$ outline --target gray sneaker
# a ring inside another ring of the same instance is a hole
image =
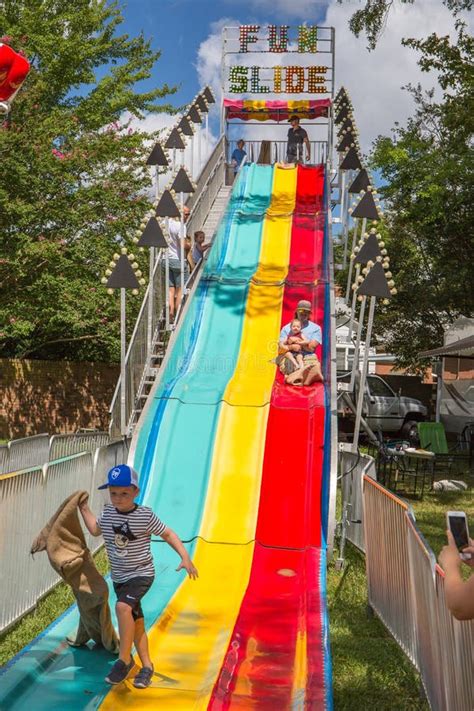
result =
[[[143,667],[139,672],[135,678],[133,684],[135,688],[141,689],[146,688],[151,684],[153,675],[154,673],[154,669],[149,667]]]
[[[114,664],[109,674],[105,677],[105,681],[110,684],[115,685],[125,681],[128,675],[134,666],[134,662],[132,658],[128,665],[119,658]]]

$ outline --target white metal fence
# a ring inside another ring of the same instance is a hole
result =
[[[40,434],[29,437],[13,440],[0,447],[0,475],[39,466],[62,457],[82,452],[93,451],[98,447],[109,442],[109,432],[87,432],[85,433],[64,434],[58,435]]]
[[[104,481],[108,469],[127,460],[128,442],[119,441],[98,448],[94,453],[86,452],[65,457],[58,461],[48,463],[43,466],[29,468],[0,476],[0,554],[1,564],[0,587],[0,632],[7,628],[35,606],[40,598],[59,582],[59,576],[52,570],[45,553],[37,553],[33,559],[29,553],[32,542],[62,502],[74,491],[85,489],[91,493],[91,509],[99,514],[102,502],[102,495],[96,488]],[[92,538],[88,532],[85,539],[93,552],[102,544],[100,538]]]
[[[365,552],[369,603],[419,671],[430,707],[436,711],[471,711],[474,707],[474,621],[457,621],[446,607],[444,591],[444,573],[436,563],[434,554],[417,527],[414,515],[407,503],[377,483],[372,475],[371,457],[343,451],[340,457],[340,471],[342,478],[343,507],[349,512],[348,519],[360,520],[364,523],[347,527],[347,537]],[[364,543],[359,539],[363,531]]]

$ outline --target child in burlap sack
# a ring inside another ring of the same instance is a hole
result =
[[[71,646],[83,646],[91,639],[113,653],[118,653],[119,646],[118,639],[112,624],[108,600],[109,594],[107,584],[96,568],[92,555],[87,547],[78,515],[78,507],[87,503],[89,496],[86,491],[77,491],[67,498],[61,505],[33,542],[31,549],[32,554],[45,550],[51,565],[64,581],[70,585],[76,599],[80,615],[79,627],[75,635],[66,639]]]

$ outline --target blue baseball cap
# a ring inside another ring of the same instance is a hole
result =
[[[108,482],[98,487],[99,490],[105,489],[109,487],[123,487],[134,486],[138,488],[138,474],[133,468],[125,464],[121,464],[110,469],[107,476]]]

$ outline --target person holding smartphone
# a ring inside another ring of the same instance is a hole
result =
[[[444,546],[439,555],[439,562],[445,573],[444,585],[446,602],[448,608],[457,620],[467,620],[474,619],[474,575],[464,582],[461,573],[461,565],[462,561],[474,569],[474,540],[470,539],[468,533],[466,516],[464,512],[447,512],[448,526],[447,534],[448,540],[448,545]]]

